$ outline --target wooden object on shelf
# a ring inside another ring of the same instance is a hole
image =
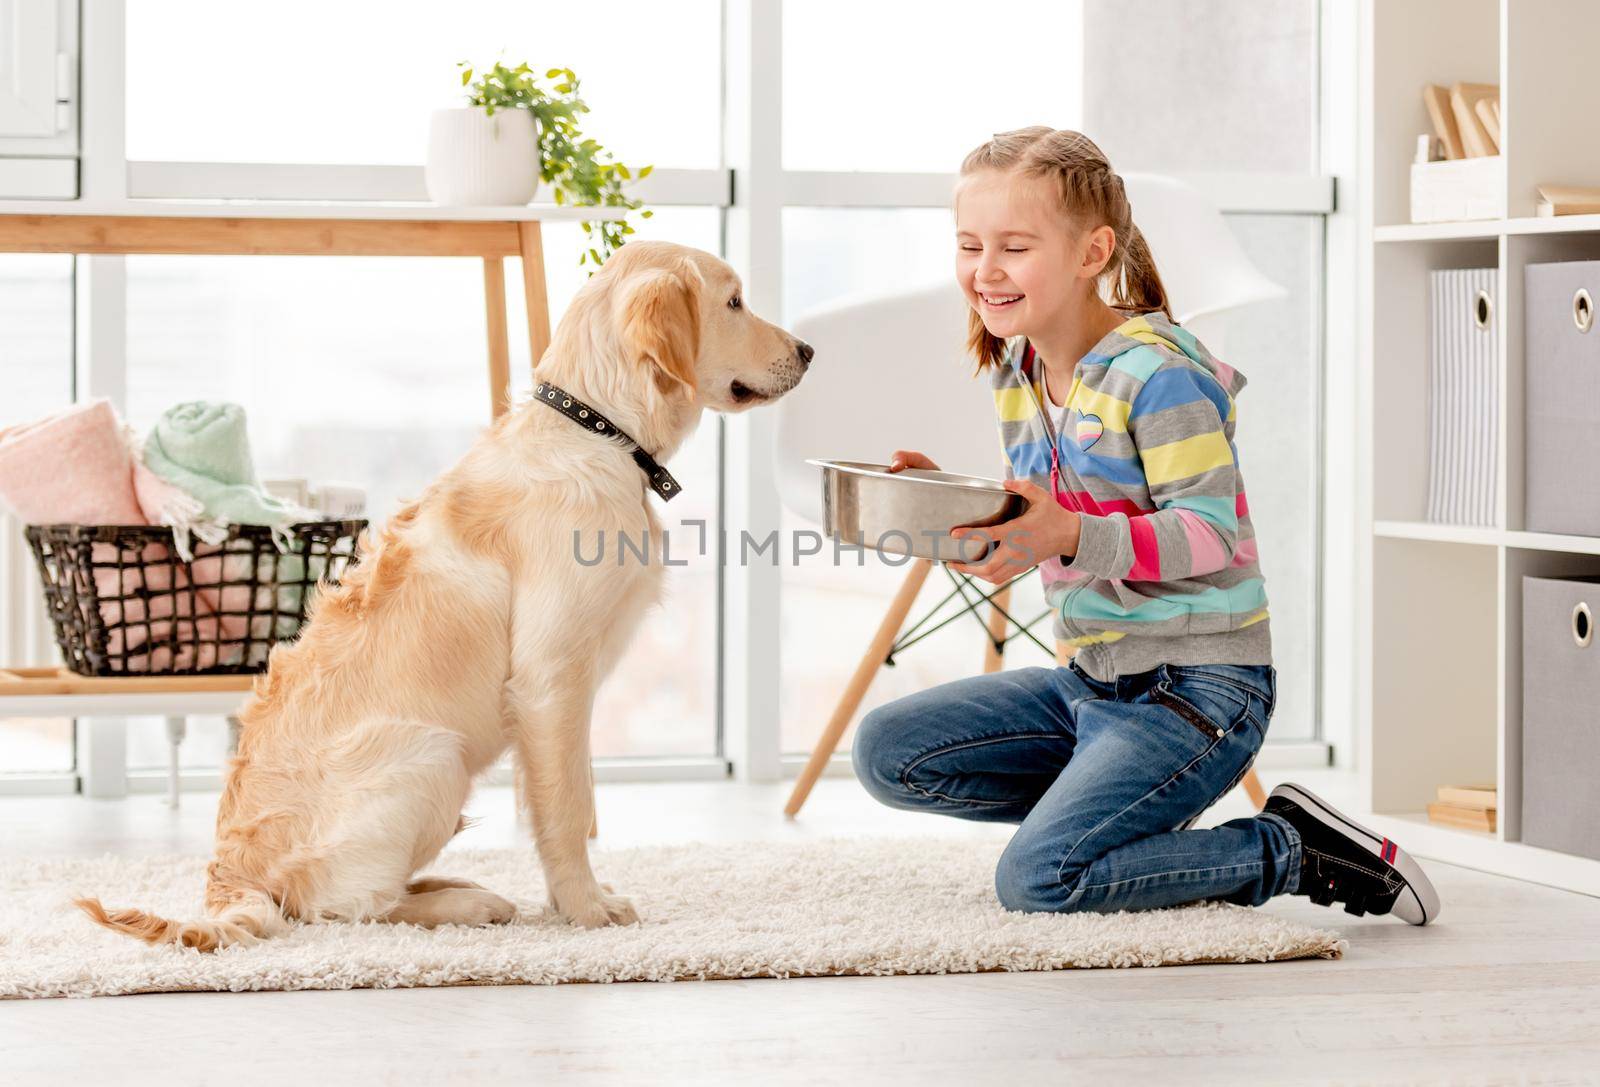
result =
[[[1466,158],[1447,90],[1441,86],[1429,84],[1423,87],[1423,98],[1436,136],[1444,151],[1447,160]]]
[[[1497,155],[1501,149],[1501,139],[1498,100],[1485,98],[1477,101],[1474,105],[1474,111],[1487,133]]]
[[[1437,824],[1488,833],[1494,833],[1497,826],[1497,810],[1493,808],[1484,809],[1463,807],[1437,802],[1430,802],[1427,807],[1429,821]]]
[[[1452,86],[1450,96],[1452,111],[1460,133],[1462,146],[1468,157],[1487,157],[1498,153],[1498,146],[1490,140],[1488,132],[1475,111],[1476,104],[1482,99],[1498,97],[1498,86],[1491,84],[1458,83]]]
[[[1540,217],[1548,217],[1600,213],[1600,187],[1556,185],[1538,185],[1539,201],[1535,214]]]
[[[186,692],[231,692],[252,690],[254,674],[186,676],[122,676],[100,677],[81,676],[59,667],[0,667],[0,696],[31,695],[144,694]]]
[[[1498,805],[1498,794],[1496,788],[1492,785],[1451,786],[1438,786],[1437,796],[1438,802],[1462,808],[1482,809],[1496,809]]]

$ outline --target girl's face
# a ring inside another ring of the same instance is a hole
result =
[[[958,188],[955,203],[958,251],[955,270],[962,290],[990,333],[1001,339],[1052,333],[1072,321],[1088,298],[1095,278],[1110,257],[1113,232],[1106,226],[1080,232],[1061,210],[1058,196],[1050,180],[988,170],[965,177]]]

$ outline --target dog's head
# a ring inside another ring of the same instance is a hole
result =
[[[633,241],[614,253],[589,284],[609,294],[611,323],[618,348],[627,363],[645,368],[662,395],[686,398],[714,411],[736,412],[777,399],[797,386],[812,359],[812,347],[753,313],[745,303],[739,278],[727,263],[704,251],[663,241]]]

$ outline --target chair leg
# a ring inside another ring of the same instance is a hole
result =
[[[1267,799],[1267,795],[1252,767],[1243,777],[1241,784],[1254,807],[1258,810],[1263,809]]]
[[[834,710],[805,767],[797,780],[785,808],[786,817],[796,816],[838,745],[877,671],[881,667],[932,567],[932,560],[919,558],[914,560]]]
[[[983,673],[999,672],[1003,666],[1004,640],[1008,631],[1008,623],[1002,611],[1009,606],[1010,585],[1006,585],[998,590],[991,599],[990,612],[987,623],[988,637],[985,642]]]

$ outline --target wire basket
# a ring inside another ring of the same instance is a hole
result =
[[[289,549],[280,553],[267,526],[233,525],[219,544],[194,541],[192,561],[183,561],[175,550],[172,530],[167,526],[54,524],[26,526],[25,534],[35,556],[56,638],[68,669],[85,676],[249,674],[264,671],[273,645],[298,636],[319,581],[335,585],[359,555],[359,535],[368,522],[357,519],[293,524],[288,529]]]

